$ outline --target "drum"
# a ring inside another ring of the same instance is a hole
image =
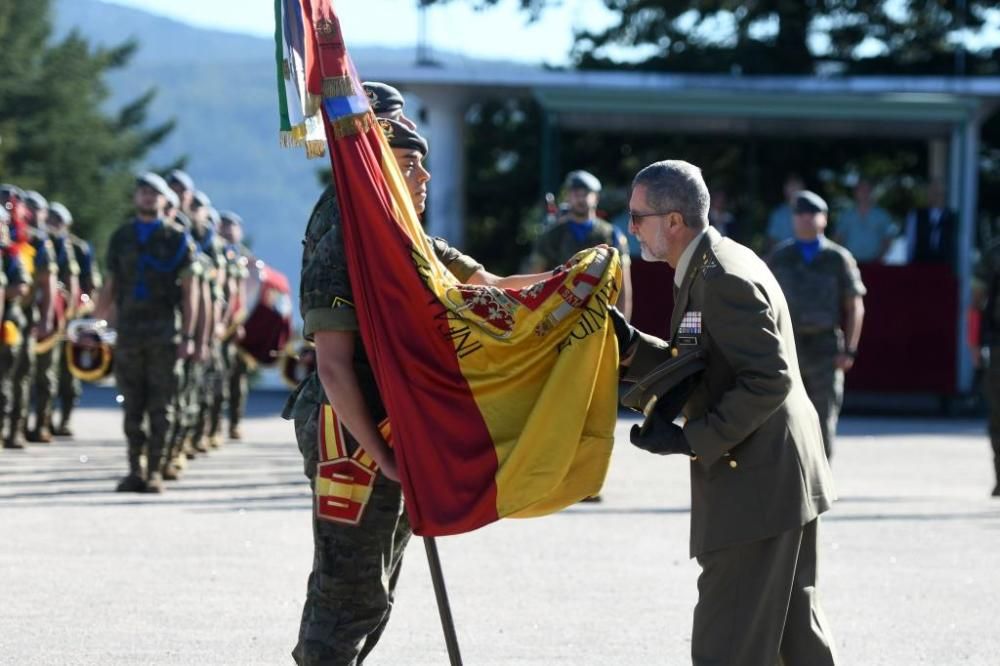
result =
[[[288,280],[283,274],[266,265],[262,260],[250,260],[247,288],[247,317],[243,325],[244,333],[242,338],[238,340],[238,346],[245,359],[254,361],[253,363],[267,366],[276,363],[291,338],[292,328],[293,302]]]

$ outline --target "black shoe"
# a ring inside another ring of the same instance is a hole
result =
[[[991,495],[993,497],[1000,497],[1000,483],[998,483],[994,488]]]
[[[72,438],[74,434],[71,428],[66,424],[64,423],[59,426],[53,429],[52,432],[53,436],[60,438]]]
[[[584,498],[579,502],[586,503],[601,503],[603,500],[600,494]]]
[[[146,492],[146,483],[140,475],[132,473],[123,478],[119,483],[116,489],[116,492]]]

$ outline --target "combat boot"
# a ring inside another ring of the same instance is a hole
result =
[[[213,434],[208,439],[209,447],[212,449],[219,449],[222,445],[222,438],[217,434]]]
[[[204,437],[199,437],[193,440],[192,449],[198,453],[206,454],[210,451],[206,443]]]
[[[241,432],[240,428],[238,424],[231,426],[229,432],[229,439],[234,440],[241,440],[242,438]]]
[[[3,446],[4,449],[21,450],[25,449],[26,445],[23,436],[17,435],[12,437],[5,440]]]
[[[52,434],[58,438],[71,438],[75,435],[69,425],[69,418],[68,413],[65,413],[60,423],[60,425],[52,429]]]
[[[149,493],[158,494],[164,492],[163,475],[159,472],[150,472],[146,481],[145,484],[144,492]]]
[[[146,483],[140,474],[131,472],[120,481],[116,488],[116,492],[146,492]]]
[[[53,437],[48,427],[43,425],[35,429],[28,432],[26,436],[28,442],[35,443],[40,443],[47,444],[52,443]]]

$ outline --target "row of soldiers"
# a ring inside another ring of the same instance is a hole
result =
[[[3,292],[2,342],[0,346],[0,431],[5,449],[24,449],[27,442],[50,443],[54,437],[72,437],[71,414],[81,394],[80,381],[70,373],[68,361],[62,350],[62,336],[66,321],[89,314],[93,307],[95,291],[100,287],[101,278],[89,243],[72,233],[73,216],[63,203],[47,201],[38,191],[25,191],[15,185],[5,184],[0,187],[0,240],[3,267],[0,276]],[[56,398],[61,403],[59,424],[52,422]]]
[[[246,313],[250,253],[242,242],[242,217],[231,211],[219,212],[186,172],[173,170],[164,178],[152,172],[138,176],[134,193],[135,217],[112,233],[107,252],[106,278],[99,301],[97,316],[116,322],[115,377],[125,411],[124,429],[128,445],[129,472],[116,487],[119,492],[163,492],[163,480],[177,480],[189,460],[220,446],[223,405],[229,403],[229,439],[241,439],[240,424],[246,399],[248,364],[238,346]]]

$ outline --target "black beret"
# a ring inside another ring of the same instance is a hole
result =
[[[828,213],[828,208],[827,203],[817,194],[808,190],[803,190],[795,194],[793,209],[794,213]]]
[[[377,115],[395,117],[402,113],[404,102],[403,96],[396,88],[380,82],[363,82],[362,86],[370,101],[373,112]]]
[[[592,174],[583,170],[577,170],[569,173],[566,178],[565,185],[566,189],[585,189],[592,192],[600,192],[602,188],[600,181]]]
[[[386,118],[379,118],[378,121],[385,135],[390,147],[404,149],[416,150],[426,157],[428,150],[428,145],[426,140],[416,131],[397,121]]]

